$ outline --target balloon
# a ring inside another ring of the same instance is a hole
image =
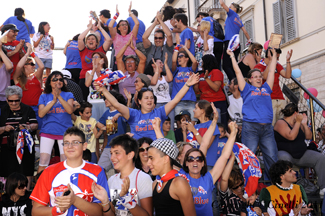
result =
[[[318,93],[318,91],[314,88],[308,88],[308,91],[313,95],[316,97],[317,97]],[[309,95],[305,92],[304,94],[304,98],[307,99],[309,99]]]
[[[297,68],[297,69],[292,70],[292,76],[295,78],[299,78],[302,74],[301,70]]]
[[[323,110],[322,115],[325,119],[325,110]]]
[[[313,110],[314,112],[318,112],[322,111],[322,109],[314,100],[313,103]],[[310,108],[310,101],[311,100],[307,99],[307,102]],[[323,113],[324,115],[324,110]]]

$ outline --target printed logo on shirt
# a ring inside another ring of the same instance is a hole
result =
[[[234,19],[234,24],[240,27],[242,26],[241,20],[237,17]]]
[[[251,96],[262,96],[260,95],[265,96],[270,96],[269,92],[268,94],[265,88],[262,88],[261,90],[258,88],[256,88],[254,92],[253,90],[251,93]],[[257,91],[259,92],[256,92]]]
[[[207,194],[207,191],[201,186],[198,187],[198,192],[203,194]]]
[[[54,195],[57,197],[58,196],[62,196],[63,192],[68,188],[66,187],[68,186],[64,185],[61,184],[60,186],[56,187],[53,188]]]
[[[135,127],[136,131],[140,132],[142,131],[146,131],[153,130],[152,121],[155,119],[145,119],[147,120],[142,120],[138,121],[138,125],[140,125]],[[152,125],[149,125],[150,124]],[[145,126],[142,126],[143,125]]]

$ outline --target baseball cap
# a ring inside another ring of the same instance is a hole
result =
[[[165,138],[159,138],[151,143],[150,146],[155,148],[159,150],[169,156],[170,158],[173,162],[173,164],[181,168],[182,167],[177,161],[177,157],[179,153],[179,151],[176,145],[172,140]]]
[[[151,83],[150,79],[146,76],[148,75],[143,74],[139,74],[137,77],[141,79],[144,84],[145,82],[146,87],[149,87]]]
[[[181,110],[180,113],[175,116],[175,120],[177,121],[180,120],[181,116],[184,115],[188,115],[190,118],[191,120],[191,114],[186,110]]]
[[[61,70],[62,75],[63,73],[63,78],[66,78],[71,79],[71,75],[70,71],[66,70]]]
[[[15,24],[8,24],[4,25],[1,29],[1,31],[2,35],[5,31],[9,30],[13,30],[19,32],[19,31],[16,26]]]

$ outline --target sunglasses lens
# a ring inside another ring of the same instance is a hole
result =
[[[146,149],[140,148],[139,147],[139,152],[144,152],[145,150]]]
[[[26,186],[26,184],[20,184],[22,185],[18,186],[18,189],[24,189]]]

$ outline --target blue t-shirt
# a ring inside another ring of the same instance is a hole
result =
[[[214,19],[211,17],[206,17],[202,18],[202,21],[206,21],[210,22],[210,30],[208,34],[214,37],[214,42],[221,42],[223,41],[215,37],[214,36],[214,24],[213,26]]]
[[[104,43],[105,42],[105,38],[100,30],[95,31],[98,32],[100,35],[99,47],[101,47]]]
[[[262,123],[272,123],[273,119],[273,114],[272,101],[270,96],[272,92],[272,91],[266,81],[260,88],[255,87],[247,83],[246,82],[245,88],[241,91],[241,96],[243,99],[243,108],[242,106],[243,121],[249,122]]]
[[[66,130],[70,127],[72,126],[72,124],[71,115],[67,113],[61,103],[60,103],[58,99],[57,102],[42,119],[43,120],[43,124],[40,133],[45,133],[55,135],[63,135]],[[43,94],[40,96],[38,106],[42,104],[45,106],[53,100],[53,95],[54,94],[51,93],[47,94]],[[67,92],[61,91],[60,96],[66,101],[67,101],[72,98],[73,99],[75,98],[71,92]]]
[[[139,110],[135,109],[129,108],[130,116],[128,120],[129,126],[130,124],[131,133],[135,134],[134,135],[133,138],[138,139],[144,137],[148,137],[154,140],[157,140],[156,135],[152,126],[152,121],[153,121],[155,117],[159,117],[161,120],[161,129],[163,124],[163,123],[167,118],[165,110],[165,106],[163,106],[156,109],[155,108],[152,112],[144,114]]]
[[[194,57],[195,55],[195,47],[193,33],[191,29],[187,28],[183,30],[180,35],[180,43],[181,45],[185,45],[185,42],[188,40],[190,40],[190,47],[189,51],[193,54]]]
[[[214,166],[218,158],[216,152],[217,152],[219,139],[220,133],[217,125],[216,128],[213,134],[215,137],[215,138],[207,152],[206,159],[208,167],[209,166]],[[208,129],[211,124],[212,121],[211,120],[204,123],[197,124],[194,126],[196,129],[200,134],[203,138],[203,136]]]
[[[107,144],[105,147],[105,148],[109,148],[109,144],[112,139],[119,135],[127,133],[126,132],[126,121],[124,117],[119,117],[117,121],[118,125],[118,129],[116,133],[111,135],[108,135]],[[119,113],[117,110],[112,111],[112,113],[109,109],[107,110],[106,110],[99,120],[100,123],[104,125],[106,125],[106,120],[109,118],[107,117],[112,117]]]
[[[80,55],[78,47],[78,41],[71,41],[69,46],[67,47],[66,54],[66,63],[65,67],[66,69],[79,68],[81,69],[82,68]]]
[[[213,215],[212,204],[212,192],[214,188],[213,179],[210,172],[208,172],[203,176],[197,179],[191,177],[189,173],[186,173],[182,168],[179,172],[179,173],[185,175],[188,180],[189,180],[189,184],[191,188],[193,199],[195,205],[196,215],[212,216]]]
[[[28,31],[26,26],[25,23],[19,20],[18,20],[16,16],[11,16],[13,17],[9,17],[3,24],[3,25],[10,24],[14,24],[16,25],[18,30],[19,30],[18,34],[16,38],[16,40],[20,41],[21,39],[25,40],[25,42],[31,43],[30,36],[30,34],[34,34],[35,32],[34,28],[30,20],[25,19],[25,21],[29,29],[29,31]]]
[[[225,32],[225,37],[224,41],[229,41],[235,34],[239,34],[240,29],[243,27],[243,24],[238,14],[232,10],[230,8],[229,11],[227,14],[228,15],[226,20],[225,23],[225,28],[224,26]]]
[[[109,24],[112,19],[110,18],[109,18],[106,23],[107,24],[103,24],[108,27]],[[116,21],[113,26],[114,27],[118,26],[117,25]],[[108,33],[111,38],[111,36],[109,30],[107,33]]]
[[[136,43],[143,42],[143,41],[142,37],[146,29],[145,25],[142,21],[138,19],[139,23],[139,27],[137,35]],[[127,20],[130,26],[131,31],[133,30],[134,26],[135,25],[133,20],[132,17],[128,17]]]
[[[171,94],[172,100],[180,90],[185,84],[192,73],[194,73],[192,67],[177,67],[175,71],[173,71],[173,75],[174,77],[173,81],[172,96]],[[187,100],[196,102],[196,98],[193,86],[190,86],[190,88],[182,99],[183,100]]]

